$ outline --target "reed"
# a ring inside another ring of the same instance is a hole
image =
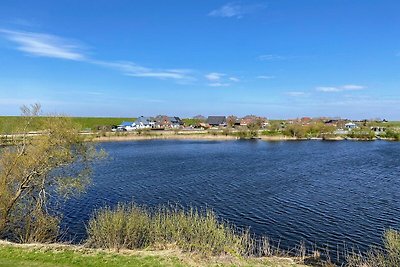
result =
[[[372,249],[365,254],[359,253],[354,252],[348,253],[346,266],[351,267],[396,267],[400,266],[400,232],[395,230],[390,229],[385,232],[384,237],[384,248],[380,249],[376,248]]]
[[[225,222],[221,222],[213,211],[209,209],[200,210],[192,208],[184,209],[178,206],[161,206],[154,209],[150,209],[131,204],[120,204],[115,208],[106,207],[97,211],[89,222],[87,229],[88,235],[87,246],[95,248],[104,248],[117,250],[124,249],[139,249],[148,248],[161,249],[175,247],[187,252],[197,252],[208,255],[220,255],[227,254],[235,256],[268,256],[275,250],[270,247],[269,241],[265,238],[258,240],[251,236],[248,230],[241,230]]]

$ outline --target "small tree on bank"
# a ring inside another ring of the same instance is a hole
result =
[[[96,159],[102,157],[103,153],[96,150],[92,143],[84,141],[79,133],[79,127],[72,122],[70,118],[57,116],[42,118],[41,123],[42,134],[32,137],[27,134],[27,130],[32,122],[36,120],[40,112],[40,105],[36,104],[29,107],[22,107],[23,120],[19,135],[14,135],[11,146],[0,148],[0,238],[5,238],[21,242],[41,242],[52,241],[57,238],[60,218],[60,214],[56,212],[57,203],[69,197],[82,193],[90,182],[91,172],[91,163]]]

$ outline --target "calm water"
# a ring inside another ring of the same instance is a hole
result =
[[[235,141],[148,141],[104,143],[100,145],[108,151],[110,158],[96,165],[93,182],[87,194],[78,199],[69,201],[66,206],[64,224],[68,226],[68,234],[78,241],[84,238],[85,224],[94,209],[106,205],[114,205],[118,202],[133,200],[137,203],[152,206],[169,202],[200,207],[210,206],[223,218],[239,226],[248,226],[255,234],[265,234],[279,242],[281,247],[294,247],[301,239],[311,244],[332,249],[346,245],[364,249],[371,244],[380,245],[383,230],[389,228],[400,228],[400,143],[378,141],[374,142],[353,142],[349,141],[333,142],[313,141],[291,142]]]

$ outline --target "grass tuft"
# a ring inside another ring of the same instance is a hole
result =
[[[199,210],[192,208],[186,210],[177,206],[162,206],[155,209],[148,209],[131,204],[127,205],[119,204],[115,209],[103,208],[97,211],[88,224],[88,235],[87,246],[95,248],[103,248],[119,250],[122,249],[136,249],[149,248],[162,249],[175,247],[188,252],[198,252],[207,255],[222,255],[227,254],[235,256],[251,256],[257,254],[269,253],[273,251],[269,246],[268,238],[261,242],[250,236],[249,231],[241,231],[226,223],[219,221],[215,213],[211,209]],[[262,248],[259,244],[263,244]]]

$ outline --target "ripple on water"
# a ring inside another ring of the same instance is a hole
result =
[[[207,206],[214,209],[220,217],[239,226],[250,227],[255,234],[266,234],[274,240],[279,241],[282,247],[294,247],[301,240],[307,240],[308,244],[333,249],[346,243],[347,247],[354,247],[364,250],[370,245],[381,245],[381,236],[384,229],[390,228],[400,228],[400,183],[399,179],[400,161],[398,154],[400,143],[376,142],[286,142],[206,141],[168,141],[153,140],[149,141],[104,143],[100,145],[110,153],[109,160],[96,164],[92,186],[82,198],[70,200],[64,207],[65,215],[63,225],[68,227],[67,232],[78,241],[85,237],[85,224],[94,210],[102,206],[131,201],[152,206],[168,203],[177,203],[201,207]]]

